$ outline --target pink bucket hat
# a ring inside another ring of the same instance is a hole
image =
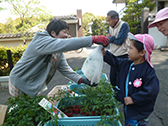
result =
[[[148,34],[139,34],[133,35],[132,33],[128,33],[129,38],[143,43],[145,51],[146,51],[145,58],[145,60],[149,63],[152,68],[153,68],[153,66],[150,61],[151,57],[150,56],[152,53],[152,49],[153,51],[155,47],[154,44],[154,40],[152,36]]]
[[[156,16],[154,21],[148,25],[148,29],[149,28],[155,27],[157,22],[164,21],[162,20],[168,19],[168,7],[166,7],[157,12]]]

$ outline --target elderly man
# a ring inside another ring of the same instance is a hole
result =
[[[128,48],[129,40],[128,36],[129,28],[128,24],[119,19],[119,16],[117,12],[113,10],[112,10],[107,13],[107,19],[109,26],[110,24],[107,36],[110,40],[109,43],[110,41],[110,52],[114,54],[116,57],[123,58],[128,58],[128,54],[127,50]],[[118,69],[116,68],[112,68],[111,66],[110,76],[110,80],[113,85],[116,85],[116,78]]]

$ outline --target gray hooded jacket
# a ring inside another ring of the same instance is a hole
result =
[[[76,82],[82,77],[72,70],[72,69],[68,64],[64,56],[63,52],[74,50],[78,49],[82,47],[90,47],[92,44],[92,38],[90,35],[89,37],[73,38],[64,39],[54,38],[49,35],[47,31],[42,31],[44,32],[37,32],[33,39],[30,43],[20,59],[15,65],[10,74],[9,78],[12,84],[25,93],[31,95],[29,96],[37,95],[37,94],[40,90],[42,86],[45,82],[48,83],[52,78],[56,70],[58,69],[63,75]],[[51,70],[50,67],[51,69],[52,54],[56,54],[57,59],[54,63],[54,65]]]

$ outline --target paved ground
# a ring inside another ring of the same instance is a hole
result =
[[[157,99],[154,112],[150,115],[150,121],[149,126],[168,126],[168,77],[167,79],[168,71],[168,52],[162,52],[159,50],[154,50],[152,56],[151,60],[153,64],[160,82],[160,91],[158,96]],[[65,56],[70,66],[74,69],[77,67],[79,69],[81,68],[83,63],[85,59],[89,54],[92,50],[94,48],[86,48],[88,49],[84,49],[84,50],[82,53],[78,54],[73,51],[65,53]],[[51,81],[48,87],[48,90],[42,93],[43,95],[47,95],[51,90],[51,89],[57,85],[63,85],[67,84],[69,80],[68,80],[57,71],[56,74],[56,75]],[[5,103],[9,97],[11,97],[8,92],[8,90],[0,90],[0,104],[5,104]],[[109,75],[109,66],[106,64],[104,64],[103,68],[103,72],[107,74],[108,77]]]

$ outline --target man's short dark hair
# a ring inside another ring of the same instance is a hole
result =
[[[117,12],[113,10],[112,10],[108,12],[107,15],[108,16],[112,17],[111,18],[111,19],[115,19],[117,17],[119,20],[119,16]]]
[[[51,31],[55,31],[56,35],[58,35],[60,31],[64,29],[68,29],[69,31],[69,28],[68,24],[64,21],[59,19],[57,20],[58,19],[53,19],[52,22],[51,20],[49,24],[48,24],[46,29],[47,31],[50,35],[51,36],[52,36],[51,33]]]

